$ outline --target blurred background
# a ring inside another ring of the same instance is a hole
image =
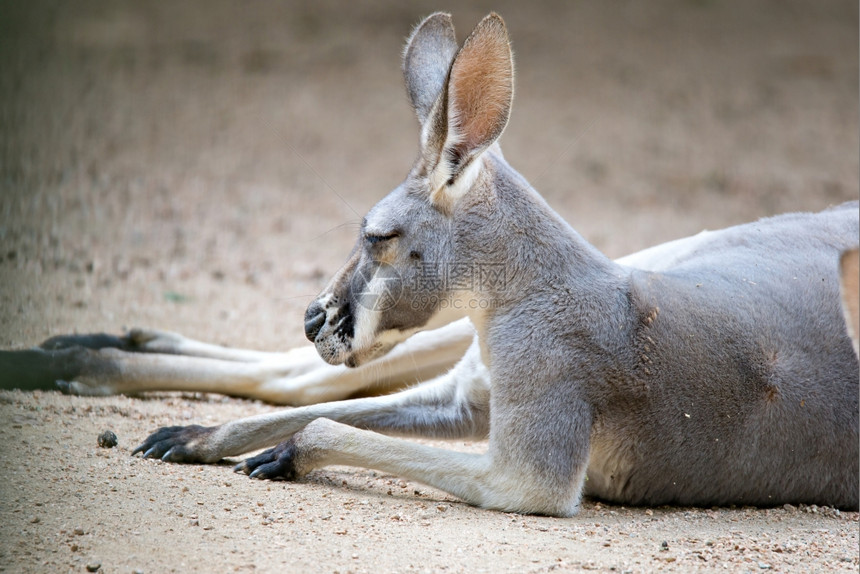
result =
[[[306,305],[345,260],[364,212],[404,178],[417,152],[418,127],[403,91],[399,55],[412,26],[434,10],[452,10],[460,41],[485,13],[495,9],[506,19],[513,42],[517,71],[513,117],[501,141],[507,158],[577,230],[613,258],[670,239],[790,210],[817,210],[858,197],[858,3],[852,0],[787,1],[703,0],[551,2],[460,2],[220,1],[1,1],[0,6],[0,347],[29,346],[60,332],[120,331],[129,326],[156,327],[219,343],[276,350],[304,343],[300,321]]]

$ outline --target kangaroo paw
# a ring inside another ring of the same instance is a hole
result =
[[[206,448],[206,439],[219,427],[205,427],[197,425],[181,426],[164,427],[154,432],[137,447],[132,451],[132,455],[142,452],[143,458],[159,458],[163,461],[185,463],[208,463],[217,462],[221,457],[214,454]]]
[[[248,458],[233,468],[235,472],[248,474],[251,478],[275,480],[295,480],[299,477],[294,463],[296,451],[295,442],[291,439],[256,456]]]

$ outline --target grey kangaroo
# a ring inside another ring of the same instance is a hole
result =
[[[432,485],[483,508],[562,516],[575,514],[583,494],[618,503],[702,505],[806,503],[858,508],[858,359],[847,331],[840,296],[840,254],[858,245],[860,208],[855,201],[817,214],[791,214],[667,243],[612,262],[569,227],[504,159],[497,141],[508,122],[513,96],[513,63],[506,27],[498,14],[487,15],[459,48],[449,14],[436,13],[424,20],[410,36],[402,59],[407,91],[421,126],[418,156],[406,180],[366,214],[351,258],[306,312],[305,332],[316,347],[279,354],[224,349],[165,333],[137,331],[124,338],[62,337],[47,341],[42,348],[0,356],[18,374],[38,363],[43,379],[69,374],[64,390],[87,394],[167,389],[214,391],[308,406],[238,420],[214,427],[165,427],[153,433],[134,452],[168,461],[207,463],[277,445],[235,467],[254,478],[294,480],[314,469],[333,464],[373,468]],[[389,435],[489,440],[485,454],[465,454],[414,443]],[[406,390],[378,397],[337,401],[375,381],[426,381]],[[843,291],[856,332],[857,280]]]
[[[487,15],[458,49],[449,15],[438,13],[426,18],[411,35],[402,58],[407,91],[421,125],[419,154],[406,180],[367,213],[351,258],[306,312],[305,332],[325,362],[360,368],[417,332],[467,315],[477,335],[463,359],[449,372],[419,386],[387,396],[319,404],[244,419],[214,427],[170,427],[157,430],[134,451],[175,462],[211,462],[286,441],[236,466],[254,478],[295,479],[314,469],[333,464],[369,467],[429,484],[487,509],[566,516],[576,513],[583,493],[617,503],[702,505],[810,503],[858,508],[858,361],[843,320],[839,281],[839,255],[859,242],[857,202],[816,214],[786,215],[670,243],[613,263],[568,226],[505,160],[497,143],[508,121],[513,97],[512,55],[505,25],[497,14]],[[434,448],[385,435],[489,439],[487,452],[478,456]]]

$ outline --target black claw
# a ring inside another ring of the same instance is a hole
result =
[[[233,469],[237,472],[242,472],[255,479],[281,480],[293,481],[299,478],[295,465],[296,446],[292,440],[283,443],[258,455],[248,458]]]
[[[175,426],[162,428],[154,432],[132,451],[132,455],[143,453],[142,458],[158,458],[168,462],[212,462],[205,459],[187,446],[190,442],[198,442],[215,429],[192,424],[191,426]]]
[[[283,475],[282,470],[277,463],[270,463],[256,468],[253,472],[249,474],[249,477],[254,479],[269,480],[289,480],[293,477],[288,477]]]

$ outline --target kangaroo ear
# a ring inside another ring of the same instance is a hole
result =
[[[844,315],[853,344],[856,353],[860,354],[860,346],[857,345],[860,338],[860,251],[855,248],[843,253],[840,262],[840,283]]]
[[[450,14],[440,12],[430,15],[415,28],[407,41],[403,54],[403,70],[408,96],[421,124],[424,124],[431,111],[434,104],[445,85],[451,65],[458,48]]]
[[[505,23],[499,15],[491,13],[480,22],[461,48],[452,64],[442,102],[433,112],[439,116],[430,119],[425,126],[425,132],[433,130],[435,134],[424,134],[425,143],[442,142],[437,162],[431,173],[431,200],[443,206],[449,206],[470,188],[478,173],[476,159],[500,137],[508,121],[513,99],[513,59]]]

